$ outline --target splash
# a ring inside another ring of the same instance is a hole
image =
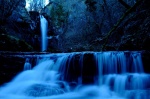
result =
[[[149,93],[150,83],[150,75],[145,73],[143,68],[141,56],[141,52],[86,52],[80,53],[70,53],[52,54],[42,55],[42,58],[39,58],[36,66],[30,70],[24,71],[15,77],[11,82],[7,83],[0,88],[0,99],[57,99],[112,99],[149,99],[150,97]]]

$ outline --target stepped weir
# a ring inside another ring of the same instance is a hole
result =
[[[25,62],[22,66],[22,71],[9,82],[4,84],[0,88],[0,99],[58,99],[82,99],[80,98],[89,99],[150,99],[150,77],[149,73],[145,72],[145,69],[143,65],[142,52],[138,51],[109,51],[105,52],[84,52],[62,53],[49,53],[51,54],[46,53],[42,54],[18,55],[12,55],[18,57],[23,57]],[[26,67],[29,65],[31,67]]]

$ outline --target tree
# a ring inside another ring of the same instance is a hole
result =
[[[26,8],[30,11],[39,11],[43,8],[45,8],[43,7],[51,1],[49,0],[26,0],[27,4]]]

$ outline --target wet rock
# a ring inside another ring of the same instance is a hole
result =
[[[31,24],[30,25],[32,30],[34,30],[35,34],[40,35],[40,16],[39,12],[35,11],[29,11],[29,12],[31,19]]]
[[[0,55],[0,76],[1,80],[0,81],[0,85],[8,82],[19,73],[22,71],[23,71],[24,59],[25,58],[11,56],[7,56],[6,54],[4,55]]]
[[[93,53],[88,53],[88,52],[84,54],[82,53],[73,54],[68,57],[66,61],[66,65],[65,63],[62,67],[61,65],[60,72],[62,72],[62,76],[63,75],[65,76],[62,78],[60,79],[65,79],[63,80],[67,81],[71,83],[74,82],[75,84],[75,82],[79,84],[91,84],[96,83],[95,79],[97,79],[98,73],[98,67],[96,67],[95,58]]]
[[[142,60],[143,62],[144,70],[146,73],[150,73],[150,68],[149,70],[150,64],[149,66],[150,56],[150,51],[143,51],[142,54]]]

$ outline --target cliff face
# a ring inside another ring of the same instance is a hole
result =
[[[94,51],[109,50],[148,50],[150,49],[148,45],[147,45],[150,41],[149,25],[150,21],[149,15],[150,11],[148,5],[148,1],[146,0],[140,0],[136,2],[132,1],[129,1],[131,2],[125,0],[125,3],[120,2],[117,0],[110,0],[104,1],[102,0],[98,2],[97,0],[93,0],[91,1],[87,0],[83,1],[78,1],[78,0],[73,2],[65,1],[64,3],[58,2],[54,2],[45,7],[42,13],[48,20],[51,25],[50,25],[49,29],[54,30],[48,33],[51,35],[58,35],[57,44],[50,46],[58,50],[65,52],[72,51],[85,51],[90,50]],[[67,4],[68,2],[69,6]]]
[[[32,34],[34,34],[30,31],[32,31],[30,27],[31,22],[31,18],[30,18],[29,14],[25,8],[26,3],[25,0],[1,0],[0,2],[1,6],[0,15],[0,35],[1,41],[0,39],[0,44],[2,47],[0,49],[1,51],[31,51],[34,49],[31,47],[32,41],[29,45],[29,40],[30,42],[33,37]],[[30,41],[29,39],[30,37]],[[24,49],[25,47],[25,50]]]
[[[48,20],[49,27],[48,30],[49,41],[48,46],[48,51],[53,52],[61,52],[84,51],[91,51],[114,50],[150,50],[149,44],[150,40],[149,26],[150,24],[150,12],[148,0],[140,0],[136,2],[132,1],[124,0],[126,2],[120,2],[117,0],[79,0],[73,1],[67,0],[64,2],[55,0],[57,1],[50,2],[40,13]],[[13,37],[13,43],[11,38],[5,39],[0,41],[0,45],[5,47],[0,49],[2,51],[40,51],[40,44],[41,40],[40,36],[40,25],[39,12],[33,11],[28,12],[25,8],[25,0],[14,0],[10,2],[9,0],[0,0],[1,7],[0,14],[1,15],[0,22],[0,38],[9,37]],[[7,46],[8,45],[14,45],[16,48]],[[17,42],[21,40],[24,44]],[[18,49],[16,46],[20,46]],[[25,50],[23,49],[28,48]]]
[[[150,16],[150,8],[148,6],[148,0],[143,0],[137,7],[135,10],[136,11],[130,12],[132,13],[128,15],[118,27],[112,34],[112,35],[109,40],[110,47],[111,46],[116,46],[117,50],[150,50],[150,46],[148,46],[148,44],[150,41]]]

